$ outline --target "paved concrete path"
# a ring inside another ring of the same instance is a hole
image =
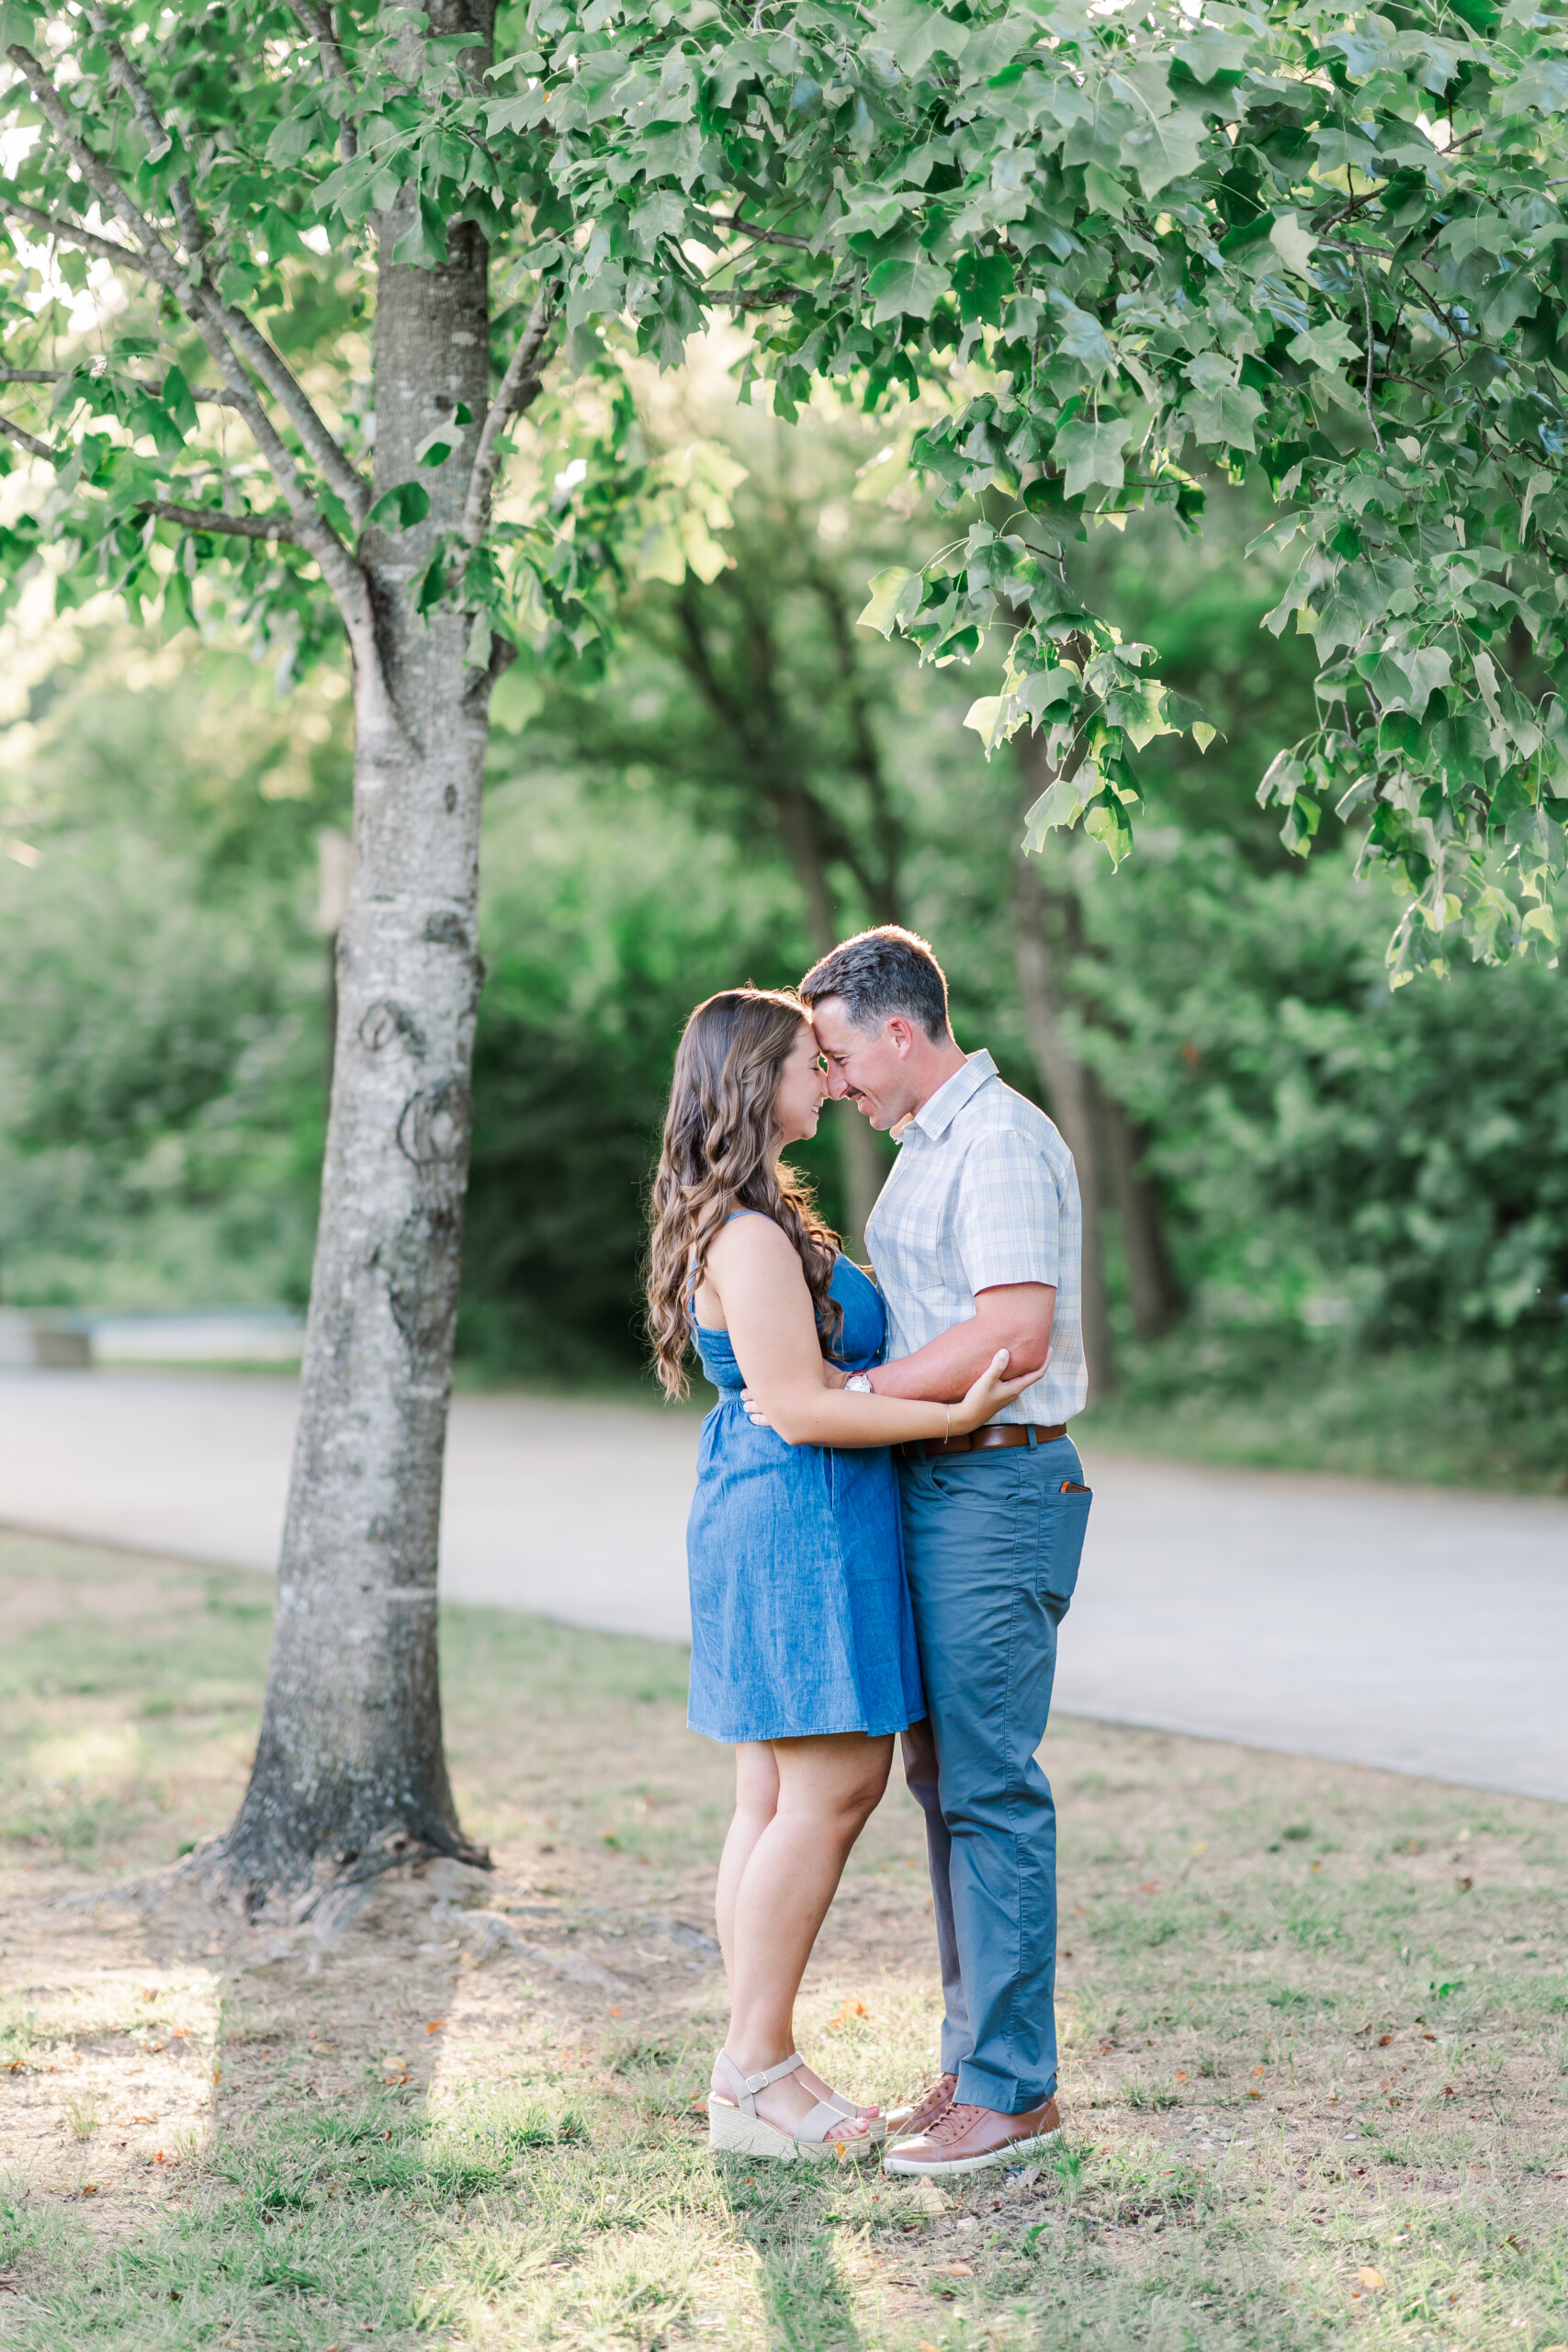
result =
[[[1063,1634],[1056,1702],[1066,1711],[1568,1800],[1568,1503],[1275,1474],[1233,1473],[1091,1453],[1087,1471],[1097,1492],[1079,1594]],[[698,1426],[695,1415],[502,1396],[459,1396],[453,1410],[443,1532],[442,1589],[451,1597],[524,1608],[609,1630],[687,1638],[683,1536]],[[0,1374],[0,1521],[260,1569],[275,1566],[298,1396],[292,1381],[103,1373]]]

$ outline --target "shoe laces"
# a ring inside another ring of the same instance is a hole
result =
[[[971,2127],[971,2120],[986,2111],[976,2105],[960,2103],[955,2100],[929,2130],[929,2136],[934,2140],[945,2141],[964,2136]]]

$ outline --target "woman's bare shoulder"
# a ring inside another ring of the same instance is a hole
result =
[[[726,1268],[736,1273],[773,1272],[792,1267],[800,1273],[800,1261],[794,1244],[774,1219],[761,1212],[746,1212],[732,1217],[709,1247],[706,1263],[722,1276]]]

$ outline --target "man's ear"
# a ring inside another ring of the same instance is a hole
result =
[[[893,1015],[886,1023],[886,1033],[901,1059],[907,1059],[912,1049],[915,1035],[913,1024],[902,1016]]]

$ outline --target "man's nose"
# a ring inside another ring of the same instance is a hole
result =
[[[850,1091],[848,1080],[842,1069],[830,1064],[826,1074],[829,1098],[836,1100],[844,1099]]]

